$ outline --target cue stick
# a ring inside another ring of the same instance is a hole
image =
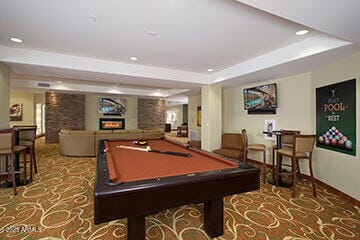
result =
[[[174,155],[179,156],[188,157],[192,157],[192,154],[188,153],[177,152],[169,151],[159,150],[151,149],[150,145],[145,148],[135,147],[120,145],[117,146],[117,148],[121,148],[135,150],[149,152],[154,152],[164,154]]]
[[[120,148],[135,150],[149,152],[150,148],[151,150],[150,146],[145,147],[147,148],[134,147],[122,145],[119,145],[115,147]]]

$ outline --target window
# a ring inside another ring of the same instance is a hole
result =
[[[37,130],[36,134],[38,135],[41,135],[45,133],[45,104],[37,103],[36,106],[36,120]]]

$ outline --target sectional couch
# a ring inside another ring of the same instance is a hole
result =
[[[133,140],[134,139],[160,139],[165,137],[164,133],[160,130],[101,130],[97,131],[73,130],[62,129],[59,133],[59,145],[61,154],[67,156],[96,156],[98,152],[98,144],[99,140],[106,139]]]

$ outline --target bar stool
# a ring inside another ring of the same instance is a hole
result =
[[[34,165],[35,172],[37,175],[37,168],[35,150],[35,143],[36,137],[37,125],[15,125],[12,127],[19,129],[19,138],[20,142],[19,145],[28,147],[31,157],[32,155],[32,160],[33,164],[31,164],[30,169],[31,179],[32,177],[32,172],[33,166],[31,165]]]
[[[25,182],[27,178],[26,171],[26,155],[27,147],[25,146],[15,146],[14,140],[14,136],[15,132],[13,129],[9,129],[5,130],[1,130],[0,133],[0,161],[1,161],[5,160],[5,164],[7,172],[1,174],[1,181],[3,178],[7,182],[11,176],[14,194],[15,195],[17,195],[16,182],[15,178],[15,174],[21,174],[21,170],[20,172],[15,172],[14,167],[14,154],[16,153],[23,154],[24,162],[25,162],[24,167],[24,176]],[[4,157],[6,158],[2,158],[2,156]]]
[[[243,162],[245,162],[247,161],[247,157],[248,151],[262,152],[263,156],[263,163],[261,164],[261,168],[263,173],[264,183],[266,183],[266,146],[263,144],[248,144],[248,141],[246,129],[242,129],[242,136],[244,148]]]
[[[300,133],[300,131],[296,130],[280,130],[280,142],[281,148],[288,148],[292,149],[293,147],[293,136],[295,135],[299,135]],[[275,153],[278,149],[278,144],[277,144],[272,147],[272,168],[273,182],[275,179],[276,166],[275,163]]]
[[[279,176],[290,175],[293,179],[293,189],[292,196],[295,197],[296,195],[296,187],[298,180],[298,173],[300,173],[299,163],[299,159],[307,159],[309,164],[310,178],[311,183],[312,181],[313,193],[314,197],[316,197],[316,190],[312,167],[312,154],[313,148],[315,143],[316,135],[293,135],[293,148],[291,149],[287,148],[283,148],[276,151],[277,155],[276,174],[276,186],[278,187],[279,180]],[[281,165],[280,162],[280,156],[285,156],[291,158],[291,172],[280,172]]]

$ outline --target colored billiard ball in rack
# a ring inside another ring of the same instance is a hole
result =
[[[352,142],[349,140],[347,138],[341,131],[334,126],[330,128],[325,132],[325,133],[320,136],[319,135],[318,142],[319,144],[323,144],[329,146],[341,148],[344,148],[348,150],[352,150]]]

